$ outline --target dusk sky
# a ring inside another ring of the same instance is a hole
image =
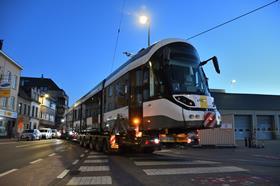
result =
[[[122,52],[126,51],[134,53],[147,46],[147,27],[138,23],[138,16],[144,13],[149,15],[151,19],[151,43],[167,38],[188,38],[198,33],[273,1],[273,0],[231,0],[226,1],[216,0],[140,0],[136,1],[126,0],[124,8],[122,11],[123,0],[43,0],[0,0],[0,39],[4,39],[3,51],[23,67],[22,76],[39,77],[44,73],[44,77],[52,79],[69,95],[70,105],[85,94],[92,88],[128,59]],[[219,59],[221,74],[216,74],[212,64],[205,65],[205,69],[209,79],[210,88],[224,89],[228,92],[266,94],[280,95],[280,1],[258,11],[189,41],[196,47],[202,61],[215,55]],[[118,29],[122,15],[119,40],[114,63],[113,58]],[[236,80],[235,85],[230,82]]]

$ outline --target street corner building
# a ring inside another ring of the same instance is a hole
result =
[[[58,87],[58,86],[52,79],[48,78],[44,78],[43,75],[40,77],[20,77],[20,89],[24,91],[33,102],[30,103],[31,110],[30,112],[28,108],[25,112],[25,107],[29,107],[23,105],[23,103],[19,103],[19,107],[22,104],[22,109],[18,109],[23,115],[31,117],[30,121],[27,125],[30,129],[46,127],[55,129],[59,128],[63,128],[64,122],[64,114],[68,107],[68,97],[64,90]],[[40,119],[38,127],[36,119]],[[39,107],[39,111],[37,113],[37,107]],[[32,117],[34,121],[31,121]],[[39,105],[35,104],[39,103]]]
[[[17,119],[18,114],[17,113],[17,103],[19,87],[19,81],[21,72],[23,68],[12,59],[6,54],[2,51],[2,43],[1,41],[0,50],[0,137],[13,137],[18,127],[24,127],[22,126],[18,126]]]

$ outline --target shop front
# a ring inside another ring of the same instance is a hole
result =
[[[10,138],[15,136],[17,128],[16,123],[17,113],[15,112],[4,110],[0,109],[0,137],[10,137]]]

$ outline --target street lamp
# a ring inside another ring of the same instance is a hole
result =
[[[147,25],[148,27],[148,48],[150,45],[150,18],[148,16],[142,15],[139,17],[139,22],[144,25]]]

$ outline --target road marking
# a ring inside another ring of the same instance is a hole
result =
[[[29,146],[34,145],[32,144],[28,144],[24,145],[19,145],[15,147],[18,148]]]
[[[102,153],[96,152],[91,152],[88,154],[93,155],[100,155]]]
[[[89,177],[74,177],[66,184],[69,185],[108,185],[112,184],[112,180],[111,176],[93,176]]]
[[[143,166],[158,165],[187,165],[204,164],[219,164],[219,162],[209,161],[196,160],[194,161],[134,161],[135,165],[139,166]]]
[[[99,171],[109,171],[110,170],[109,166],[81,166],[79,169],[79,171],[84,172]]]
[[[84,163],[108,163],[108,160],[106,159],[96,159],[92,160],[85,160]]]
[[[109,156],[105,155],[90,155],[86,158],[107,158]]]
[[[81,158],[85,156],[85,154],[81,154],[80,156]]]
[[[0,145],[10,144],[17,143],[19,143],[14,141],[12,142],[1,142]]]
[[[80,161],[78,160],[76,160],[71,164],[75,165]]]
[[[69,171],[68,169],[65,169],[62,173],[57,176],[57,178],[61,178],[60,179],[65,177]]]
[[[19,170],[17,169],[12,169],[10,170],[0,174],[0,177],[2,177],[13,172]]]
[[[50,157],[56,155],[56,153],[52,153],[52,154],[47,155]]]
[[[34,161],[30,162],[30,164],[32,164],[42,161],[44,159],[39,158],[41,159],[38,159]]]
[[[156,151],[162,153],[167,152],[171,152],[171,150],[167,149],[163,149],[158,151]]]
[[[212,173],[216,173],[235,172],[241,172],[248,171],[248,170],[241,168],[233,166],[224,166],[222,167],[204,167],[186,168],[178,168],[160,169],[145,169],[143,170],[146,174],[151,176],[158,175],[167,175],[184,174],[193,174]]]

